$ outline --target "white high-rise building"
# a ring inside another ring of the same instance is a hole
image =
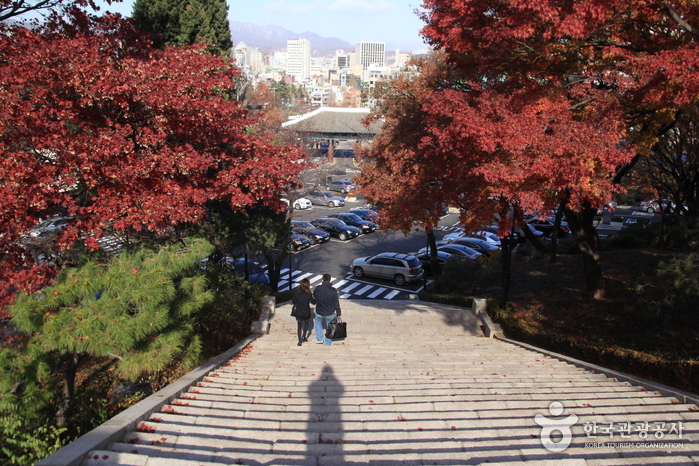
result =
[[[287,74],[294,77],[296,81],[301,82],[310,79],[311,65],[311,50],[310,41],[307,39],[293,39],[291,40],[287,40]]]
[[[355,50],[356,56],[356,63],[361,65],[363,69],[367,69],[370,66],[377,66],[381,67],[385,66],[385,42],[357,42]]]

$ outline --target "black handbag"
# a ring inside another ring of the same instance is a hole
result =
[[[294,304],[292,308],[291,315],[293,317],[299,317],[298,313],[297,306]]]
[[[338,317],[329,323],[326,332],[326,338],[334,340],[341,340],[347,338],[347,324],[341,321],[341,318]]]

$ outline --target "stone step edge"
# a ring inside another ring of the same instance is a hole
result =
[[[598,374],[602,374],[611,379],[642,387],[651,392],[658,392],[666,397],[675,398],[683,404],[693,404],[699,408],[699,395],[688,392],[669,386],[646,379],[629,374],[607,368],[568,356],[541,348],[522,342],[510,339],[502,335],[495,335],[495,338],[509,343],[562,361],[570,364]]]
[[[162,407],[178,398],[199,382],[211,372],[216,370],[245,349],[249,345],[262,335],[254,334],[245,338],[228,350],[196,368],[174,382],[122,412],[107,421],[54,453],[38,462],[35,466],[79,466],[89,453],[96,450],[105,450],[112,443],[121,441],[126,434],[136,429],[139,422],[149,419],[153,413],[160,411]]]

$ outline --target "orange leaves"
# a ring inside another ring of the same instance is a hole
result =
[[[156,428],[154,426],[150,426],[144,423],[140,423],[137,428],[137,432],[151,433],[155,432]]]

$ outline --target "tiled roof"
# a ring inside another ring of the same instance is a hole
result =
[[[371,111],[367,108],[346,108],[322,107],[304,115],[295,118],[282,124],[284,128],[303,132],[316,133],[320,133],[337,136],[342,135],[350,136],[354,135],[371,136],[380,132],[380,123],[374,123],[368,127],[363,125],[362,121]]]

